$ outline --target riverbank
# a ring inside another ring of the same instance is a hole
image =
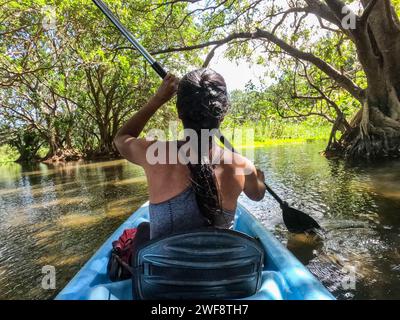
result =
[[[296,144],[309,142],[320,141],[325,141],[328,139],[320,137],[322,138],[293,138],[271,139],[265,139],[261,141],[256,141],[250,144],[235,144],[235,148],[240,149],[255,148],[259,148],[267,146],[279,145],[290,144]],[[0,165],[10,163],[16,162],[19,156],[17,151],[8,145],[4,145],[0,147]],[[75,159],[71,161],[62,161],[65,162],[69,162],[81,160],[92,161],[104,161],[117,159],[120,157],[111,156],[113,155],[107,156],[101,155],[103,156],[85,158]],[[40,160],[36,162],[41,162]]]
[[[288,138],[284,139],[268,139],[261,141],[257,141],[251,144],[245,144],[235,145],[235,148],[238,149],[256,148],[260,148],[268,146],[282,145],[291,144],[298,144],[316,142],[321,141],[319,142],[327,141],[327,139],[325,138],[320,138],[316,139],[312,138]]]
[[[232,129],[229,127],[222,128],[224,135],[232,142],[235,147],[240,149],[247,148],[255,148],[267,146],[308,142],[315,141],[324,141],[328,139],[331,130],[330,126],[320,124],[309,121],[299,124],[279,122],[275,121],[263,126],[244,124],[239,128]],[[19,157],[18,151],[14,148],[8,145],[2,145],[0,148],[0,164],[3,163],[15,162]],[[74,157],[72,161],[80,160],[87,160],[104,161],[116,159],[115,155],[107,155],[103,154],[94,156],[83,156],[80,158]],[[39,158],[45,156],[49,150],[43,146],[38,153]],[[246,135],[247,130],[252,130],[250,140]],[[244,141],[241,139],[238,140],[238,136],[243,137]]]

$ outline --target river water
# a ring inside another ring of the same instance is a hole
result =
[[[267,196],[262,202],[256,203],[242,197],[241,201],[258,217],[265,227],[273,232],[324,284],[339,299],[400,299],[400,161],[387,161],[372,165],[350,166],[338,160],[327,160],[318,153],[324,148],[324,142],[315,142],[262,147],[254,150],[256,164],[265,171],[267,180],[274,190],[292,205],[312,215],[326,230],[324,242],[320,242],[307,238],[290,235],[283,226],[280,209],[271,197]],[[38,164],[27,166],[8,164],[0,166],[0,299],[49,299],[55,296],[117,227],[140,205],[147,200],[146,181],[142,170],[122,160],[103,162],[78,162],[54,165]],[[56,290],[44,290],[41,285],[43,277],[42,268],[48,264],[56,268]]]

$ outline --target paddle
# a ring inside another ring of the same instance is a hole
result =
[[[168,74],[162,67],[148,52],[133,36],[127,28],[123,26],[119,19],[115,16],[104,2],[100,0],[92,0],[96,5],[102,12],[114,25],[120,32],[140,53],[150,64],[152,67],[162,79]]]
[[[287,202],[283,201],[266,183],[264,183],[268,192],[272,195],[275,200],[279,203],[282,210],[283,219],[284,223],[290,233],[317,233],[317,229],[322,229],[320,225],[311,217],[305,213],[297,209],[290,207]]]
[[[321,229],[320,225],[311,217],[303,212],[296,209],[292,208],[284,201],[264,182],[267,190],[280,205],[282,210],[284,224],[291,233],[307,233],[314,232],[318,229]],[[100,0],[92,0],[98,7],[116,27],[121,33],[143,56],[150,64],[160,77],[164,78],[167,73],[163,68],[132,35],[122,24],[114,14],[110,10],[104,2]],[[219,138],[224,145],[233,152],[236,152],[228,140],[224,137],[219,130]]]

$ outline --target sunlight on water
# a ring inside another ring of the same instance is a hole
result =
[[[78,264],[83,261],[82,260],[82,256],[76,256],[78,255],[66,257],[61,257],[58,255],[53,255],[49,256],[43,256],[39,259],[36,261],[38,265],[42,266],[49,265],[66,266],[74,265]]]
[[[65,217],[61,217],[57,223],[60,227],[65,228],[81,228],[82,226],[87,227],[98,223],[101,221],[101,217],[97,216],[86,216],[77,214],[73,214]]]
[[[306,238],[292,238],[283,226],[279,207],[270,197],[266,197],[262,203],[255,203],[245,200],[268,229],[272,230],[288,247],[339,299],[365,299],[400,298],[400,276],[399,259],[394,253],[395,248],[400,247],[400,198],[400,161],[380,161],[377,165],[368,164],[352,166],[337,160],[328,160],[318,154],[324,147],[323,143],[300,144],[261,148],[256,151],[256,161],[266,172],[266,178],[276,192],[295,207],[304,211],[314,217],[327,230],[326,237],[322,244],[316,244]],[[348,269],[354,268],[355,289],[349,289],[343,286],[343,280],[350,275]]]
[[[52,298],[74,275],[116,228],[148,198],[143,170],[122,160],[87,163],[82,162],[53,165],[38,164],[26,167],[18,164],[8,164],[0,167],[0,299],[41,299]],[[40,285],[42,275],[41,268],[46,265],[54,265],[57,271],[57,291],[44,291]]]
[[[255,162],[265,173],[267,181],[277,193],[295,207],[313,216],[326,230],[325,238],[322,242],[311,237],[297,236],[288,233],[283,224],[280,208],[269,195],[261,202],[255,203],[241,196],[241,201],[256,215],[266,228],[272,231],[324,284],[339,299],[400,298],[400,201],[400,161],[382,162],[376,165],[352,166],[336,160],[328,160],[318,153],[324,148],[324,143],[303,143],[261,147],[255,150]],[[55,296],[120,224],[147,199],[146,181],[143,170],[122,160],[97,162],[76,162],[54,165],[38,164],[27,166],[8,164],[0,167],[0,299],[47,299]],[[44,291],[40,285],[42,277],[41,268],[45,265],[54,265],[57,271],[57,291]],[[355,289],[343,288],[343,280],[349,275],[348,268],[355,270]]]

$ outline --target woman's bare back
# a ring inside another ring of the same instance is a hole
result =
[[[249,197],[254,199],[259,196],[256,194],[252,194],[251,190],[246,190],[246,185],[250,184],[248,180],[257,180],[257,172],[254,166],[249,160],[242,156],[220,147],[216,146],[214,150],[214,159],[217,159],[214,170],[223,209],[227,211],[235,211],[237,204],[237,200],[240,194],[244,191]],[[150,202],[155,204],[166,201],[178,195],[186,190],[191,184],[191,175],[187,165],[180,163],[171,163],[168,159],[166,164],[148,164],[143,166],[147,176],[149,191]],[[167,145],[165,149],[168,155],[170,154],[169,149],[172,143],[170,142],[165,142]]]

